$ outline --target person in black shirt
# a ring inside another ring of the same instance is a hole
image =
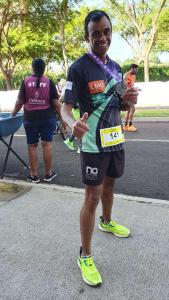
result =
[[[112,220],[111,217],[115,179],[121,176],[124,170],[124,152],[123,145],[124,139],[120,114],[120,110],[126,110],[137,101],[138,91],[134,88],[127,89],[123,82],[123,77],[121,69],[119,65],[108,57],[107,52],[111,42],[112,32],[112,26],[108,15],[103,11],[96,10],[90,12],[85,19],[85,40],[90,44],[90,51],[73,63],[69,70],[65,91],[64,102],[61,111],[63,119],[72,129],[73,135],[78,138],[82,138],[81,159],[82,176],[85,187],[85,200],[80,215],[80,225],[82,246],[80,252],[77,262],[81,270],[83,280],[89,285],[94,286],[102,283],[102,278],[93,261],[91,253],[91,242],[94,226],[96,209],[100,199],[102,204],[102,215],[99,226],[100,230],[111,233],[120,237],[128,237],[130,233],[128,229]],[[71,111],[73,106],[78,103],[81,116],[80,120],[75,121],[72,116]]]

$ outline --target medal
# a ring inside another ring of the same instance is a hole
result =
[[[118,82],[115,87],[115,89],[118,95],[123,96],[125,93],[127,88],[123,81],[119,82]]]

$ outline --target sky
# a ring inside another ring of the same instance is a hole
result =
[[[131,58],[133,58],[132,52],[131,48],[127,43],[120,35],[115,33],[112,37],[112,42],[108,52],[108,55],[113,59],[119,61],[123,63],[126,59]],[[102,6],[102,1],[100,0],[83,0],[83,4],[87,5],[88,7],[92,7],[96,5],[97,7],[98,8]],[[169,63],[169,53],[165,53],[160,55],[159,54],[160,61],[165,63],[165,62]]]

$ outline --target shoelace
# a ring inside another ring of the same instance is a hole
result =
[[[94,264],[93,261],[93,257],[89,256],[91,257],[88,257],[84,258],[84,262],[86,265],[86,266],[90,268],[90,271],[95,272],[95,268],[96,269]]]
[[[113,227],[117,225],[117,223],[116,222],[111,220],[108,225]]]

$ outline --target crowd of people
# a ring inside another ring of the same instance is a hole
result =
[[[116,179],[123,175],[125,162],[123,126],[121,120],[121,111],[127,111],[128,116],[125,122],[125,127],[132,127],[132,120],[130,116],[130,111],[134,112],[134,105],[137,103],[138,91],[134,86],[135,76],[138,66],[134,65],[129,73],[133,83],[129,84],[128,74],[123,77],[121,67],[106,54],[111,43],[112,33],[112,25],[109,16],[103,11],[99,10],[95,10],[88,13],[85,19],[84,28],[84,37],[89,46],[89,51],[78,59],[70,66],[66,82],[62,83],[63,85],[57,89],[52,81],[44,76],[45,64],[42,59],[37,59],[33,60],[32,65],[33,73],[22,82],[16,104],[12,112],[13,116],[24,106],[24,124],[28,146],[28,153],[30,165],[30,174],[26,179],[33,182],[38,182],[37,163],[37,147],[40,136],[42,141],[43,154],[45,167],[45,174],[44,181],[49,181],[57,175],[52,169],[52,141],[53,131],[56,126],[56,112],[61,116],[66,125],[72,129],[72,136],[64,143],[70,148],[75,139],[81,139],[81,148],[80,152],[82,179],[85,187],[85,195],[80,214],[80,225],[81,243],[77,263],[81,271],[83,280],[89,285],[94,286],[98,285],[102,283],[102,276],[95,265],[92,254],[91,244],[95,220],[96,209],[100,200],[102,205],[102,214],[98,226],[101,231],[110,233],[121,238],[127,238],[130,234],[130,230],[122,225],[118,224],[112,217],[113,198]]]

